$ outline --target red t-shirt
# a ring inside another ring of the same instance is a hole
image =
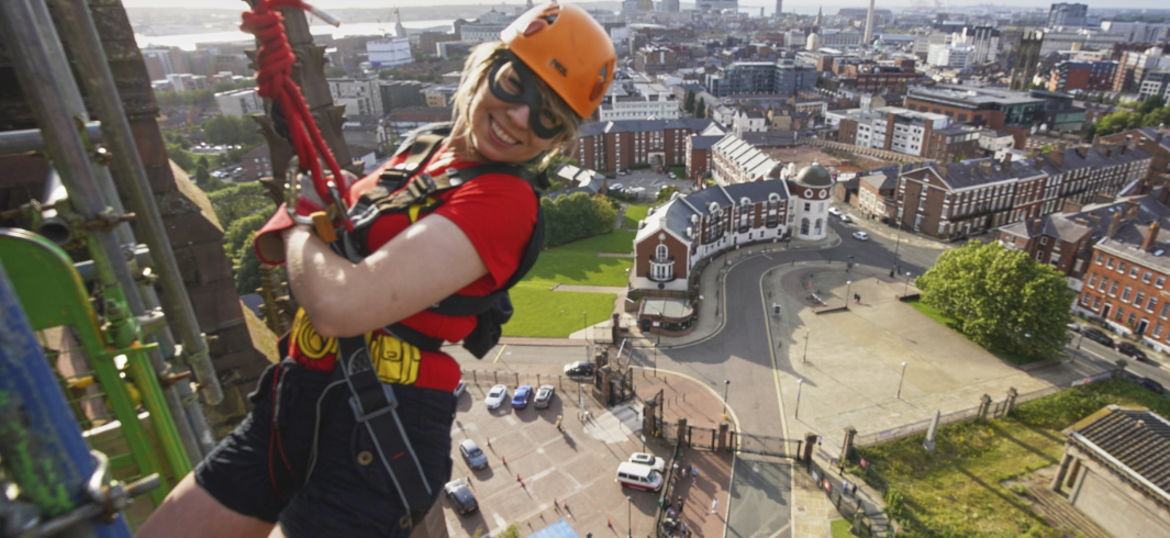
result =
[[[421,216],[420,220],[439,214],[454,222],[471,241],[489,272],[457,293],[464,295],[486,296],[502,286],[514,273],[523,257],[537,216],[537,200],[527,182],[518,177],[506,174],[484,174],[458,188],[436,195],[442,202],[437,209]],[[384,382],[407,384],[452,391],[460,379],[459,367],[455,360],[444,352],[425,352],[401,343],[380,329],[366,335],[375,367]],[[335,363],[336,341],[318,336],[301,311],[297,315],[289,342],[289,355],[308,368],[331,371]],[[468,335],[477,324],[474,316],[448,316],[424,310],[401,321],[405,325],[424,334],[451,342],[458,342]],[[372,224],[367,235],[367,248],[375,251],[411,225],[408,214],[389,214],[380,217]],[[444,145],[423,170],[436,176],[451,168],[458,169],[480,164],[456,158]],[[392,159],[384,166],[355,183],[347,193],[347,203],[352,206],[361,195],[375,186],[382,171],[405,161],[405,156]]]

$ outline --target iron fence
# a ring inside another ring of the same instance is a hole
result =
[[[864,529],[871,536],[885,537],[894,535],[887,516],[880,507],[871,501],[867,501],[863,496],[858,496],[853,487],[857,484],[851,484],[846,488],[847,481],[840,475],[827,470],[814,461],[807,464],[806,469],[810,477],[817,486],[829,499],[843,517],[852,522],[854,531]]]
[[[688,426],[687,437],[687,445],[692,448],[700,449],[715,450],[717,446],[718,429],[693,426]]]
[[[683,449],[682,441],[676,435],[672,452],[665,469],[664,482],[659,499],[655,524],[657,538],[671,538],[677,530],[675,524],[666,520],[666,510],[670,504],[669,500],[674,497],[676,463],[681,456]]]
[[[729,446],[740,452],[776,456],[794,459],[798,459],[803,441],[732,431],[730,435]]]

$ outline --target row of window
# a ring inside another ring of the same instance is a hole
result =
[[[1128,310],[1123,306],[1118,306],[1115,311],[1111,302],[1106,301],[1102,308],[1102,297],[1087,293],[1082,296],[1081,301],[1082,306],[1100,313],[1101,317],[1126,324],[1132,328],[1140,336],[1148,328],[1149,322],[1148,318],[1142,317],[1139,324],[1138,316],[1140,311],[1132,309]],[[1156,339],[1162,339],[1165,326],[1160,322],[1155,322],[1151,336]],[[1165,321],[1170,310],[1170,303],[1163,305],[1162,310],[1158,316]],[[1153,312],[1148,307],[1145,312]]]

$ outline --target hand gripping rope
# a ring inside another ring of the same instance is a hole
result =
[[[338,164],[314,122],[300,90],[290,78],[291,68],[296,59],[289,46],[278,8],[291,7],[307,11],[328,23],[337,26],[340,22],[325,12],[299,0],[255,0],[253,10],[242,13],[243,23],[240,30],[254,35],[260,43],[256,58],[259,71],[256,77],[259,95],[277,102],[287,121],[289,135],[301,166],[308,164],[315,190],[325,204],[334,208],[336,217],[341,219],[347,231],[353,231],[353,225],[347,215],[342,196],[348,191]],[[333,181],[325,180],[320,162],[322,158],[332,173]],[[299,188],[293,180],[287,188]],[[289,206],[290,214],[294,208]]]

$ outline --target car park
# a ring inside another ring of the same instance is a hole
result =
[[[497,409],[508,396],[508,391],[506,385],[495,385],[490,390],[485,399],[485,406],[489,409]]]
[[[668,174],[667,174],[670,179],[677,179],[677,177],[675,173],[673,172],[668,172]]]
[[[538,409],[548,408],[555,393],[555,387],[551,385],[542,385],[537,390],[534,402],[534,407]]]
[[[488,467],[488,461],[486,456],[474,440],[468,439],[461,442],[459,447],[460,453],[470,468],[474,470],[482,469]]]
[[[656,471],[662,473],[665,469],[665,460],[648,453],[637,452],[630,455],[628,462],[647,466]]]
[[[520,385],[515,389],[511,404],[513,408],[520,409],[527,407],[528,404],[533,392],[532,386],[528,385]]]
[[[867,232],[861,231],[857,231],[851,235],[856,239],[862,241],[869,241],[869,236]]]
[[[584,361],[577,361],[564,366],[564,374],[571,378],[587,378],[593,376],[593,366],[591,363]]]
[[[624,462],[619,465],[615,481],[619,483],[623,488],[628,487],[649,491],[657,491],[662,487],[664,475],[648,466],[629,462]]]
[[[1082,333],[1085,338],[1092,340],[1109,347],[1113,347],[1114,343],[1112,339],[1099,330],[1091,327],[1082,328]]]
[[[468,485],[461,479],[456,479],[446,484],[445,489],[445,494],[453,506],[456,512],[465,516],[470,514],[478,510],[478,504]]]
[[[460,398],[465,391],[468,384],[464,380],[460,380],[456,388],[453,392],[456,398]]]
[[[1144,352],[1132,343],[1123,341],[1116,344],[1116,348],[1119,353],[1123,355],[1129,356],[1141,362],[1152,362]]]

